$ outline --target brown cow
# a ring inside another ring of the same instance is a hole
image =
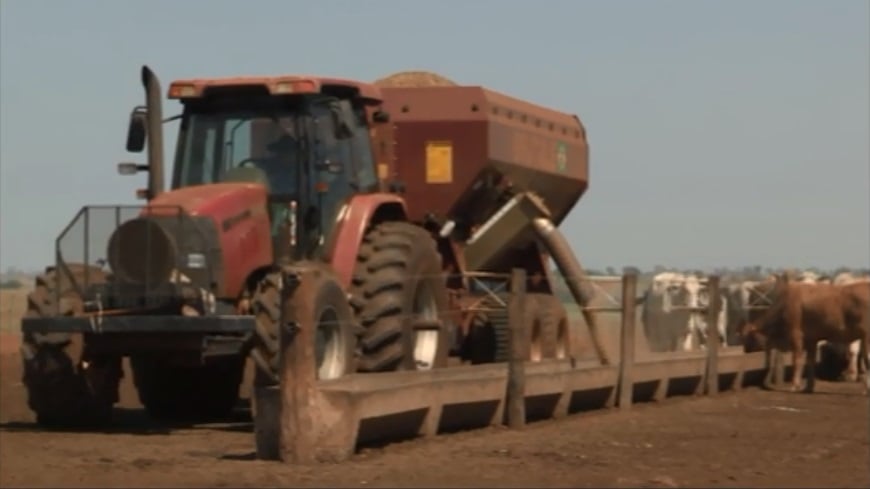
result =
[[[802,374],[806,366],[807,382],[803,391],[808,393],[814,391],[816,353],[818,342],[822,340],[844,343],[860,340],[862,346],[860,356],[868,363],[868,343],[870,339],[870,283],[856,283],[845,285],[797,283],[789,282],[787,278],[779,278],[773,292],[774,301],[772,306],[759,317],[747,323],[743,329],[744,336],[754,337],[761,336],[768,353],[772,350],[792,351],[794,368],[792,380],[792,391],[800,390]],[[865,393],[870,394],[870,375],[865,375]]]

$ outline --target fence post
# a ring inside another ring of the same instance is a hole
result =
[[[709,395],[714,395],[718,393],[719,381],[718,358],[719,347],[720,341],[718,329],[718,317],[721,306],[720,287],[720,277],[717,275],[710,275],[708,279],[707,289],[708,288],[709,301],[706,312],[707,331],[706,332],[707,339],[706,344],[707,351],[706,392]]]
[[[526,270],[514,268],[511,275],[511,291],[508,305],[509,333],[508,338],[510,349],[506,398],[506,411],[509,428],[520,428],[526,425],[525,404],[525,362],[528,351],[528,336],[530,332],[525,329]]]
[[[622,282],[622,315],[620,343],[619,393],[618,406],[622,411],[630,408],[633,398],[633,384],[632,371],[634,363],[636,318],[635,307],[637,283],[637,272],[632,269],[625,269]]]
[[[316,322],[314,316],[314,270],[295,270],[285,273],[283,283],[280,336],[282,357],[281,364],[281,457],[284,462],[302,464],[315,462],[314,420],[313,415],[316,384],[316,361],[314,351]],[[298,283],[294,288],[287,285],[298,279]]]

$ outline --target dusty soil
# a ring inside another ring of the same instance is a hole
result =
[[[659,404],[640,404],[627,413],[597,411],[576,415],[564,420],[538,422],[518,431],[493,428],[400,443],[377,449],[364,449],[346,464],[311,467],[294,467],[254,460],[250,416],[241,408],[237,423],[171,428],[153,423],[139,407],[128,377],[124,385],[116,426],[111,433],[77,433],[43,432],[33,425],[20,380],[20,360],[16,350],[17,336],[5,334],[0,345],[0,486],[102,487],[255,487],[278,486],[367,487],[536,487],[870,487],[868,399],[861,396],[858,384],[821,383],[817,394],[807,395],[749,389],[739,393],[724,393],[715,398],[673,398]],[[246,384],[242,395],[250,395]]]

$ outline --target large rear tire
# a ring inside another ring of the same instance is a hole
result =
[[[37,422],[45,427],[66,428],[98,427],[110,423],[113,405],[119,400],[118,387],[123,374],[120,357],[89,356],[81,334],[53,333],[25,333],[20,350],[23,364],[23,382],[27,391],[29,408],[36,414]],[[25,317],[40,318],[71,315],[82,311],[83,301],[69,280],[61,280],[55,268],[48,268],[45,273],[37,277],[34,290],[28,295]],[[85,274],[85,266],[69,265],[70,271],[78,284],[82,285]],[[90,283],[103,280],[102,271],[93,267],[87,272]],[[58,303],[58,289],[60,289],[60,302]]]
[[[140,400],[152,418],[162,421],[193,421],[198,422],[223,420],[230,417],[239,400],[239,388],[244,374],[245,358],[240,356],[217,360],[207,365],[193,367],[172,365],[161,359],[145,356],[132,356],[131,363],[134,379]]]
[[[358,368],[362,372],[374,372],[400,370],[426,370],[445,367],[450,347],[445,312],[448,306],[448,296],[441,258],[435,242],[425,229],[407,222],[385,222],[376,226],[367,233],[362,242],[351,286],[351,303],[364,330],[360,342],[361,355]]]
[[[315,350],[318,379],[334,379],[355,372],[355,353],[357,334],[356,321],[345,293],[337,279],[325,265],[314,263],[303,263],[295,267],[302,268],[315,268],[313,318],[296,318],[302,321],[313,321],[317,326]],[[282,272],[268,273],[260,282],[251,302],[256,319],[256,331],[251,355],[256,367],[255,384],[262,386],[279,384],[280,375],[280,346],[279,330],[281,322],[281,308]]]

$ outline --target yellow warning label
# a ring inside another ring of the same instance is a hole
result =
[[[452,142],[448,141],[429,141],[426,145],[426,183],[452,183],[452,171],[453,164],[452,155]]]
[[[378,178],[381,180],[386,180],[388,176],[389,171],[388,169],[388,165],[385,163],[379,163],[377,166],[378,174]]]

